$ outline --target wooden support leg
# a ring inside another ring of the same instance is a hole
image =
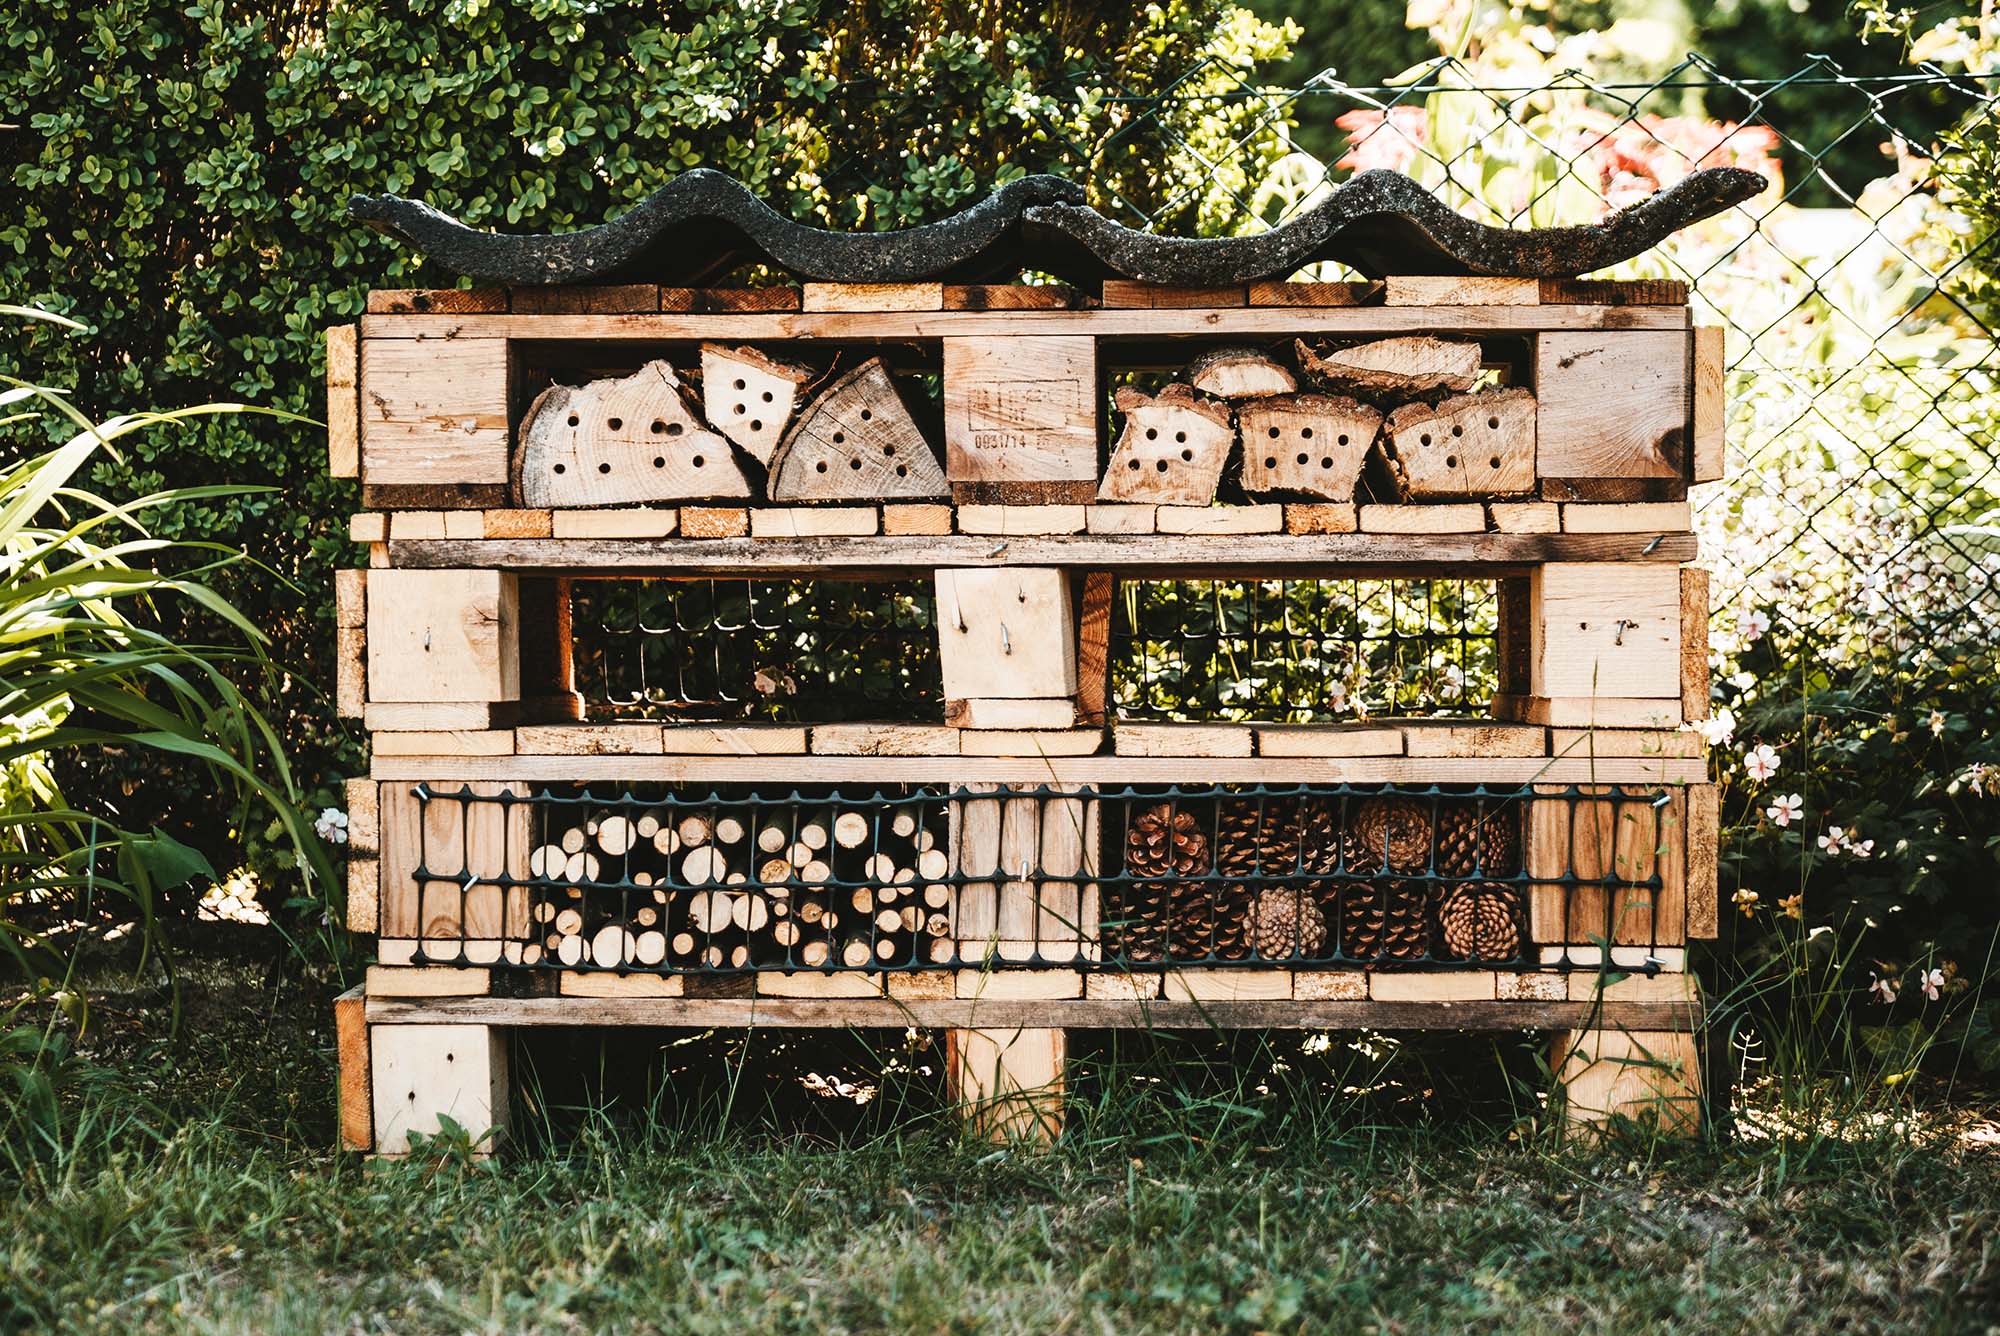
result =
[[[497,1027],[475,1025],[414,1024],[372,1026],[370,1036],[375,1152],[383,1156],[408,1153],[411,1134],[436,1134],[444,1116],[466,1130],[483,1152],[490,1152],[504,1136],[508,1123],[508,1068],[505,1032]]]
[[[946,1031],[946,1068],[948,1096],[960,1107],[975,1134],[997,1141],[1030,1141],[1047,1145],[1061,1133],[1064,1095],[1065,1031],[1058,1029],[952,1029]]]
[[[1618,1116],[1651,1126],[1666,1134],[1689,1135],[1699,1130],[1703,1079],[1694,1034],[1686,1031],[1583,1030],[1560,1033],[1554,1040],[1551,1068],[1562,1087],[1566,1121],[1574,1128],[1597,1128]]]
[[[366,1152],[373,1148],[369,1034],[365,1018],[365,993],[363,987],[357,986],[337,997],[334,1004],[338,1070],[338,1113],[339,1145],[341,1149]]]

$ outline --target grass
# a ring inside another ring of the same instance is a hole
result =
[[[957,1139],[937,1111],[927,1052],[898,1036],[846,1043],[677,1036],[553,1037],[522,1055],[530,1080],[521,1147],[492,1163],[453,1149],[373,1169],[331,1152],[331,1035],[321,994],[271,986],[241,965],[213,967],[186,988],[187,1018],[177,1041],[162,1036],[165,999],[143,992],[105,999],[89,1051],[108,1076],[70,1091],[65,1131],[0,1198],[0,1329],[78,1331],[1398,1331],[1483,1330],[1980,1331],[2000,1319],[2000,1156],[1966,1116],[1863,1121],[1831,1135],[1770,1137],[1670,1147],[1633,1138],[1593,1150],[1559,1147],[1534,1127],[1518,1081],[1534,1071],[1525,1046],[1108,1041],[1084,1056],[1073,1133],[1053,1155],[1002,1151]]]

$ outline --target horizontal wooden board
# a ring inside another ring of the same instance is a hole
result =
[[[963,335],[1064,334],[1146,340],[1177,336],[1328,334],[1367,336],[1433,331],[1471,334],[1555,330],[1689,329],[1691,320],[1684,306],[1543,305],[1235,307],[1211,309],[1098,309],[1071,311],[956,311],[863,313],[685,314],[576,316],[542,315],[368,315],[361,318],[363,337],[392,339],[501,338],[549,340],[673,340],[904,339]]]
[[[787,758],[776,772],[772,760],[761,756],[663,755],[481,758],[452,757],[377,757],[371,775],[379,780],[418,781],[517,779],[527,782],[680,781],[707,783],[898,783],[955,784],[973,780],[1007,783],[1100,784],[1189,782],[1191,762],[1186,758],[1101,756],[970,759],[933,753],[928,755],[814,755]],[[1629,783],[1694,783],[1706,778],[1705,763],[1692,757],[1546,758],[1267,757],[1201,759],[1199,779],[1219,783]]]
[[[1335,533],[1210,536],[1194,535],[1079,534],[1008,537],[965,535],[683,541],[679,540],[458,540],[389,542],[390,558],[396,567],[514,569],[591,572],[614,569],[752,576],[783,569],[830,574],[884,570],[1035,565],[1141,571],[1208,570],[1386,570],[1406,573],[1472,570],[1498,576],[1548,562],[1652,562],[1677,565],[1695,559],[1699,546],[1693,534],[1435,534]]]
[[[1683,1003],[1545,1001],[1540,999],[1405,1002],[1298,998],[1247,1000],[1165,1001],[1153,998],[919,999],[901,998],[432,998],[421,1002],[370,998],[366,1018],[372,1023],[525,1026],[633,1025],[671,1027],[981,1027],[1207,1029],[1222,1028],[1344,1029],[1568,1029],[1590,1023],[1609,1029],[1680,1030],[1700,1022],[1699,1010]]]

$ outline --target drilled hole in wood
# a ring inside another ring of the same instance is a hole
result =
[[[1420,435],[1420,444],[1426,446],[1432,444],[1432,437],[1427,433]]]
[[[671,437],[682,435],[684,430],[683,424],[677,422],[667,423],[666,434]]]
[[[621,418],[614,417],[609,419],[607,423],[608,429],[614,432],[622,430],[623,423]]]
[[[1267,456],[1264,462],[1265,469],[1272,469],[1276,467],[1278,462],[1275,456]]]
[[[1337,444],[1341,446],[1345,446],[1349,444],[1349,436],[1344,433],[1337,436]]]
[[[1141,468],[1141,462],[1137,459],[1133,459],[1129,461],[1128,468],[1132,470],[1137,470]]]
[[[560,463],[553,465],[553,472],[559,475],[566,472],[566,466]]]
[[[1185,461],[1191,461],[1193,457],[1191,449],[1184,449],[1181,453],[1181,458]]]
[[[1451,429],[1451,435],[1454,437],[1461,437],[1463,434],[1463,429],[1461,425],[1454,424]]]
[[[650,431],[654,434],[661,434],[665,432],[666,428],[666,424],[662,420],[656,419],[650,424]]]
[[[767,403],[773,402],[773,393],[767,390],[761,393],[761,401]]]
[[[572,414],[567,417],[567,425],[571,427],[576,427],[580,425],[580,418],[576,415]]]
[[[747,405],[739,403],[733,406],[732,411],[733,415],[740,418],[747,413]]]
[[[761,431],[762,424],[760,420],[752,420],[749,425],[752,431]]]
[[[883,446],[883,453],[885,457],[894,457],[896,450],[895,445],[892,444]]]
[[[1331,456],[1323,456],[1320,462],[1321,469],[1330,469],[1333,465],[1334,461]]]
[[[705,462],[704,456],[698,454],[692,457],[691,464],[696,468],[700,468],[704,466]]]
[[[867,408],[861,408],[859,415],[863,422],[872,420],[872,410]]]
[[[600,474],[609,474],[611,471],[611,465],[607,462],[598,464],[598,470]]]
[[[1498,417],[1489,417],[1487,424],[1489,429],[1498,430],[1500,423]]]
[[[857,471],[862,468],[862,461],[857,457],[849,459],[850,468]]]
[[[909,468],[905,465],[898,465],[896,469],[896,473],[898,477],[907,477]]]
[[[832,442],[837,445],[844,443],[845,438],[843,432],[835,432],[832,436]]]
[[[1496,456],[1489,459],[1489,467],[1495,470],[1501,469],[1502,462],[1500,457]]]
[[[664,457],[656,456],[653,461],[654,468],[664,468],[666,461]]]
[[[1445,461],[1448,468],[1456,468],[1458,465],[1458,458],[1454,455],[1450,455]]]
[[[1147,428],[1145,432],[1145,438],[1149,440],[1157,439],[1158,433],[1157,428]]]
[[[1308,461],[1309,455],[1304,452],[1299,452],[1296,457],[1296,462],[1300,465],[1305,465]]]
[[[1309,440],[1313,437],[1313,429],[1310,427],[1301,428],[1301,438]]]
[[[828,464],[824,461],[820,461],[816,463],[815,468],[818,473],[825,473],[828,469]]]
[[[1278,439],[1281,434],[1280,428],[1273,426],[1268,429],[1268,436],[1272,439]]]
[[[739,391],[746,389],[746,382],[740,378],[732,381],[732,387]]]
[[[1167,461],[1163,459],[1157,462],[1156,466],[1157,472],[1164,473],[1167,471],[1169,466]]]

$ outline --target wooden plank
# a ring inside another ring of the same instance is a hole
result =
[[[1084,973],[1073,969],[970,969],[953,971],[954,996],[964,999],[1010,1000],[1079,998],[1083,996]]]
[[[870,341],[955,337],[1045,337],[1076,336],[1147,341],[1192,335],[1210,338],[1315,336],[1386,337],[1429,332],[1472,337],[1557,330],[1679,330],[1684,338],[1690,322],[1685,308],[1649,306],[1557,305],[1480,305],[1415,307],[1256,307],[1185,309],[1136,308],[1059,311],[749,314],[720,317],[696,314],[601,316],[366,316],[362,322],[363,339],[514,339],[665,342],[684,341],[771,342],[820,339]]]
[[[360,718],[365,712],[367,679],[366,656],[366,570],[341,569],[334,571],[336,624],[336,707],[339,718]]]
[[[670,537],[679,529],[680,511],[672,507],[635,507],[624,509],[602,510],[557,510],[552,513],[553,537],[560,539],[641,539]]]
[[[948,1097],[960,1107],[974,1134],[994,1141],[1048,1144],[1062,1131],[1066,1044],[1063,1030],[1042,1028],[998,1029],[953,1029],[946,1036],[946,1078]]]
[[[364,727],[371,732],[387,731],[478,730],[512,726],[516,710],[513,702],[370,702],[363,713]]]
[[[1381,296],[1382,286],[1380,282],[1296,282],[1261,280],[1248,284],[1247,300],[1250,306],[1299,307],[1356,306],[1367,304]]]
[[[804,726],[779,724],[748,724],[744,725],[669,725],[660,731],[664,753],[680,755],[756,756],[806,753],[807,749],[807,731]]]
[[[1564,531],[1584,533],[1626,532],[1660,532],[1690,529],[1691,511],[1687,501],[1608,504],[1571,503],[1561,506]]]
[[[1463,721],[1411,719],[1379,722],[1398,726],[1404,741],[1403,753],[1410,757],[1518,757],[1541,756],[1547,752],[1547,731],[1541,726],[1511,722]]]
[[[680,532],[684,538],[702,540],[746,537],[749,533],[749,511],[739,508],[696,506],[680,507]]]
[[[1106,279],[1103,283],[1101,296],[1103,307],[1151,310],[1174,309],[1210,309],[1245,306],[1247,299],[1246,287],[1233,285],[1196,287],[1158,284],[1121,279]]]
[[[388,537],[388,514],[363,512],[350,515],[348,530],[350,542],[372,544],[386,542]]]
[[[1109,572],[1089,571],[1082,577],[1078,603],[1076,722],[1095,726],[1104,724],[1108,717],[1110,697],[1110,632],[1115,579]]]
[[[406,510],[386,515],[391,538],[401,541],[409,541],[446,538],[444,512],[432,510]]]
[[[616,998],[674,998],[685,995],[685,977],[676,975],[622,974],[607,970],[572,971],[567,969],[559,974],[558,994],[563,997]]]
[[[373,1149],[372,1095],[369,1032],[365,1014],[366,999],[364,989],[357,985],[339,995],[334,1001],[334,1014],[338,1071],[338,1129],[340,1149],[365,1152]]]
[[[1538,567],[1529,580],[1531,605],[1530,692],[1538,698],[1676,698],[1681,692],[1680,630],[1681,614],[1680,576],[1677,569],[1609,563],[1564,563]]]
[[[1496,974],[1495,998],[1507,1001],[1564,1001],[1568,996],[1567,975],[1555,972],[1518,972],[1504,971]]]
[[[1215,783],[1519,784],[1536,781],[1668,784],[1700,782],[1706,778],[1706,762],[1690,758],[1441,758],[1300,756],[1253,758],[1213,758],[1202,766],[1202,778]],[[794,758],[783,767],[787,779],[802,783],[956,783],[971,773],[997,782],[1070,785],[1185,782],[1189,771],[1185,759],[1104,756],[982,760],[975,771],[953,752],[940,750],[917,755],[853,750],[882,725],[818,725],[812,731],[859,729],[855,739],[842,742],[849,750]],[[769,783],[772,763],[761,756],[688,755],[671,752],[662,756],[463,758],[384,757],[373,762],[371,776],[383,781],[421,781],[448,774],[456,779],[514,779],[539,782],[622,782]],[[917,738],[945,749],[949,742],[919,733]],[[894,727],[919,730],[938,726],[906,725]],[[956,737],[959,730],[939,728],[939,733]]]
[[[1710,713],[1712,687],[1709,660],[1710,580],[1708,571],[1700,567],[1688,566],[1681,569],[1680,608],[1680,683],[1682,716],[1687,720],[1707,719]]]
[[[1160,505],[1156,513],[1156,528],[1161,534],[1212,536],[1277,533],[1283,530],[1284,508],[1276,504],[1232,506],[1196,506]]]
[[[796,286],[770,286],[754,288],[713,288],[703,289],[663,286],[658,291],[659,309],[663,312],[689,313],[701,315],[798,312],[802,305],[802,293]],[[570,338],[576,335],[564,333],[556,336]]]
[[[1502,533],[1555,533],[1561,530],[1560,516],[1561,507],[1553,503],[1540,501],[1492,502],[1487,507],[1493,529]]]
[[[362,340],[360,470],[365,483],[410,485],[505,484],[510,483],[508,344],[501,338],[459,338]]]
[[[1253,734],[1250,725],[1218,724],[1142,724],[1122,723],[1113,729],[1115,754],[1123,756],[1178,757],[1249,757],[1253,752]]]
[[[1538,471],[1543,478],[1685,478],[1688,454],[1689,397],[1687,339],[1683,334],[1622,332],[1609,334],[1555,332],[1538,335],[1535,341],[1535,390],[1538,407]]]
[[[546,315],[581,315],[651,313],[661,309],[658,285],[650,284],[591,286],[521,286],[510,289],[508,293],[512,309],[517,314]]]
[[[1662,972],[1656,975],[1634,974],[1620,976],[1592,971],[1575,971],[1568,975],[1567,997],[1576,1001],[1589,1001],[1600,997],[1605,999],[1695,1005],[1700,1003],[1699,979],[1694,974]]]
[[[1085,508],[1085,531],[1094,534],[1148,534],[1156,531],[1156,506],[1141,504],[1093,504]]]
[[[889,283],[855,283],[805,282],[802,293],[802,310],[809,312],[871,312],[936,311],[944,309],[944,284],[935,282]]]
[[[443,536],[448,539],[480,539],[486,537],[484,512],[473,510],[452,510],[443,513]]]
[[[1162,980],[1158,973],[1131,974],[1087,973],[1084,977],[1084,997],[1093,1000],[1118,1000],[1131,1001],[1155,999],[1161,996]]]
[[[1293,994],[1293,976],[1290,971],[1277,969],[1207,968],[1176,968],[1164,974],[1164,997],[1170,1001],[1237,1002],[1265,1000],[1290,1000]]]
[[[881,530],[884,535],[907,535],[930,536],[949,535],[953,530],[954,511],[951,506],[943,504],[891,504],[882,506]]]
[[[1366,974],[1356,970],[1308,970],[1295,973],[1293,981],[1293,998],[1302,1001],[1358,1002],[1369,997],[1369,980]]]
[[[1399,971],[1377,973],[1370,976],[1369,989],[1371,998],[1385,1002],[1432,1002],[1446,1004],[1493,1000],[1497,994],[1497,977],[1493,971],[1473,970]]]
[[[328,473],[334,478],[359,478],[361,462],[360,447],[359,359],[358,326],[354,324],[330,326],[325,333],[325,381],[327,405],[325,418],[328,430]]]
[[[884,996],[883,975],[851,971],[782,973],[774,970],[763,970],[754,975],[756,994],[765,997],[807,998],[867,998]]]
[[[1398,757],[1404,755],[1405,737],[1403,730],[1397,727],[1333,724],[1329,725],[1260,725],[1255,728],[1258,754],[1265,757],[1323,758]]]
[[[946,702],[945,721],[949,726],[964,729],[989,730],[1030,730],[1069,729],[1078,725],[1078,703],[1072,698],[1032,699],[951,699]]]
[[[1556,727],[1590,729],[1634,729],[1677,728],[1682,721],[1680,699],[1660,699],[1601,697],[1528,697],[1506,702],[1495,700],[1495,716]]]
[[[960,532],[967,534],[1011,536],[1035,536],[1079,533],[1085,531],[1087,511],[1094,508],[1076,504],[1017,505],[969,503],[957,507],[957,522]]]
[[[402,731],[377,733],[370,739],[373,753],[380,756],[415,755],[438,757],[502,756],[515,754],[514,735],[511,730]]]
[[[1538,280],[1540,300],[1545,303],[1686,306],[1690,286],[1682,280],[1653,279],[1615,280],[1545,278]]]
[[[583,724],[523,725],[514,731],[517,752],[526,755],[617,755],[662,754],[664,750],[662,729],[659,724]]]
[[[933,757],[956,756],[959,750],[959,730],[939,725],[871,723],[867,724],[819,724],[810,729],[810,746],[815,755],[846,757]]]
[[[469,1022],[497,1026],[641,1026],[699,1028],[762,1026],[776,1028],[856,1027],[896,1029],[963,1026],[1059,1026],[1070,1029],[1137,1028],[1155,1030],[1242,1028],[1407,1031],[1438,1029],[1485,1031],[1573,1028],[1590,1022],[1610,1027],[1671,1030],[1697,1022],[1685,1004],[1606,1002],[1601,1004],[1529,999],[1444,1003],[1304,998],[1237,1001],[1163,1001],[1157,997],[1003,1000],[692,998],[667,999],[465,998],[416,1003],[386,999],[369,1001],[367,1013],[370,1022],[433,1026]],[[1160,977],[1092,973],[1091,980]],[[1334,978],[1354,971],[1327,971],[1319,977]]]
[[[1397,505],[1361,505],[1360,510],[1360,529],[1365,533],[1427,535],[1457,533],[1484,533],[1486,525],[1485,508],[1477,503],[1463,504]]]
[[[518,581],[512,573],[486,570],[390,570],[370,572],[367,627],[369,700],[407,702],[512,700],[519,695]]]
[[[1078,684],[1077,645],[1068,577],[1062,570],[1017,568],[1003,571],[941,569],[935,574],[942,687],[947,698],[1034,698],[1075,697]]]
[[[529,810],[525,804],[457,801],[461,781],[438,782],[432,791],[442,795],[420,804],[414,782],[387,783],[381,794],[382,876],[379,932],[386,938],[422,940],[433,957],[485,965],[500,959],[502,939],[519,940],[526,932],[526,895],[520,886],[502,887],[528,880]],[[474,781],[464,784],[474,796],[526,795],[526,785],[505,781]],[[492,758],[420,759],[435,777],[440,765],[459,768],[497,762]],[[510,757],[496,763],[514,764]]]
[[[553,521],[549,511],[540,509],[496,508],[482,511],[484,536],[489,539],[534,538],[548,538],[553,536]]]
[[[944,285],[943,304],[945,310],[985,311],[1020,310],[1065,310],[1085,304],[1084,295],[1064,284],[1013,284]]]
[[[484,995],[491,991],[491,973],[489,969],[446,966],[420,966],[400,967],[375,965],[367,968],[365,988],[368,996],[399,997],[471,996]]]
[[[509,1122],[507,1046],[504,1033],[496,1027],[474,1024],[375,1024],[370,1035],[372,1058],[372,1098],[377,1154],[407,1154],[412,1133],[431,1135],[441,1130],[441,1117],[449,1117],[489,1152],[504,1136]]]
[[[1657,477],[1562,478],[1542,476],[1536,491],[1543,500],[1592,504],[1634,504],[1679,501],[1687,499],[1690,486],[1684,477]]]
[[[1442,275],[1390,275],[1385,278],[1385,301],[1388,306],[1537,305],[1541,301],[1539,281],[1532,279]]]
[[[1687,900],[1686,935],[1691,939],[1712,939],[1719,935],[1719,901],[1718,853],[1720,844],[1719,787],[1712,784],[1696,784],[1688,789],[1686,852]]]
[[[1359,527],[1357,507],[1351,503],[1337,504],[1300,504],[1286,503],[1283,508],[1286,533],[1297,535],[1318,534],[1348,534],[1357,532]]]
[[[1703,753],[1703,743],[1699,733],[1661,729],[1592,729],[1556,728],[1551,730],[1550,755],[1560,757],[1668,757],[1699,758]]]
[[[1096,344],[1090,337],[1052,337],[944,338],[942,345],[947,476],[955,491],[967,487],[990,489],[986,499],[1031,501],[1044,498],[1028,493],[1010,499],[1004,489],[1049,484],[1094,490],[1098,478],[1097,377]]]
[[[1693,330],[1693,353],[1691,421],[1692,443],[1691,480],[1696,483],[1721,480],[1726,473],[1726,432],[1727,420],[1725,328],[1703,325]]]
[[[510,308],[508,293],[504,287],[482,288],[420,289],[400,290],[390,289],[372,290],[368,293],[366,311],[371,314],[505,314]]]
[[[958,752],[965,756],[1025,757],[1081,756],[1092,755],[1102,747],[1104,736],[1102,727],[1024,730],[1020,729],[964,729],[960,734]]]
[[[1563,1090],[1561,1105],[1567,1124],[1577,1128],[1594,1128],[1618,1117],[1654,1127],[1666,1134],[1692,1134],[1699,1130],[1702,1104],[1701,1072],[1694,1036],[1686,1031],[1649,1031],[1602,1028],[1562,1033],[1553,1040],[1551,1068]]]
[[[1223,468],[1235,439],[1228,405],[1199,396],[1187,385],[1173,382],[1152,396],[1132,386],[1120,386],[1113,401],[1123,417],[1121,431],[1112,449],[1096,496],[1099,501],[1205,506],[1214,498]]]
[[[750,510],[750,531],[752,539],[836,537],[866,537],[875,535],[879,525],[879,512],[874,506],[831,506],[827,507],[773,507]]]

